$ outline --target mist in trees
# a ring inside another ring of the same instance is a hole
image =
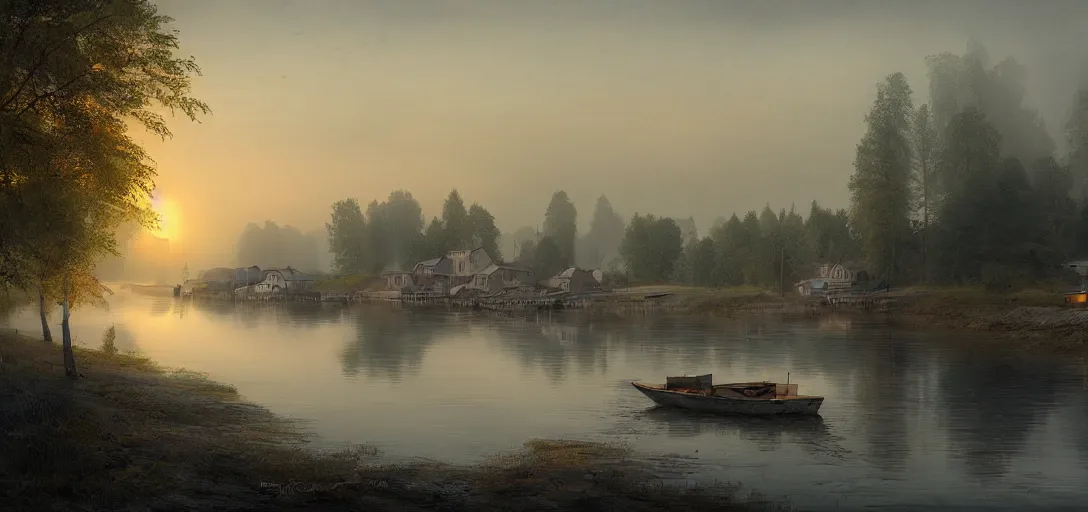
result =
[[[410,192],[399,190],[391,193],[385,202],[373,201],[364,213],[355,199],[350,198],[334,203],[330,220],[326,225],[328,246],[332,256],[332,267],[335,272],[343,274],[357,273],[375,274],[388,270],[409,270],[420,261],[436,258],[454,250],[483,248],[494,261],[503,261],[499,248],[500,232],[496,226],[494,216],[484,207],[476,203],[467,208],[459,192],[453,189],[444,203],[441,218],[436,217],[425,223],[420,205]]]
[[[292,226],[280,226],[271,221],[266,221],[263,226],[252,222],[244,228],[237,243],[236,263],[240,266],[257,266],[263,268],[283,268],[288,266],[304,272],[316,273],[324,270],[320,264],[320,241],[315,237],[306,235]]]
[[[576,263],[582,268],[609,268],[615,270],[623,264],[618,251],[625,232],[625,221],[613,208],[611,203],[606,196],[602,195],[597,200],[589,227],[588,232],[578,239],[576,250]]]
[[[1070,113],[1064,124],[1069,152],[1063,159],[1054,154],[1055,144],[1036,110],[1024,104],[1027,69],[1009,57],[992,66],[986,48],[972,41],[963,55],[944,53],[927,57],[929,104],[916,101],[902,74],[894,73],[878,86],[876,100],[866,121],[868,129],[859,146],[850,188],[852,194],[850,227],[858,232],[869,269],[876,274],[897,282],[982,283],[994,289],[1011,289],[1027,281],[1060,276],[1062,263],[1084,250],[1084,177],[1088,174],[1085,129],[1088,124],[1088,96],[1082,88],[1071,100]]]
[[[554,193],[546,210],[543,225],[543,236],[551,239],[559,247],[560,260],[565,268],[575,263],[575,245],[577,237],[577,211],[565,191],[560,190]]]

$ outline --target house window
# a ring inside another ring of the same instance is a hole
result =
[[[465,271],[466,263],[462,261],[463,262],[459,262],[459,270],[460,272],[464,272]]]

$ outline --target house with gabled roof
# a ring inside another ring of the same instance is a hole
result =
[[[506,289],[517,288],[534,285],[536,281],[536,274],[530,269],[514,265],[502,264],[492,264],[476,275],[468,286],[473,289],[479,290],[486,295],[496,294]]]

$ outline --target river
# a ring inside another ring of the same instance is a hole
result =
[[[516,448],[531,437],[624,441],[646,456],[676,455],[685,460],[693,482],[730,481],[809,511],[868,506],[885,510],[958,509],[1051,510],[1088,503],[1088,375],[1082,367],[1048,355],[1009,351],[966,334],[899,330],[876,320],[845,317],[786,321],[769,317],[729,320],[656,317],[623,321],[592,321],[567,312],[520,319],[394,308],[386,305],[245,305],[192,303],[122,291],[110,298],[109,310],[81,309],[71,315],[76,344],[98,347],[105,329],[115,324],[119,350],[136,349],[163,364],[205,372],[279,414],[305,419],[324,445],[366,442],[393,456],[469,463]],[[810,420],[731,419],[656,409],[628,381],[662,382],[666,374],[715,373],[715,380],[785,380],[787,371],[802,393],[826,396],[820,419]],[[36,309],[12,313],[5,326],[41,335]]]

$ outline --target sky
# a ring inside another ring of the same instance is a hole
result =
[[[1056,140],[1072,95],[1084,76],[1088,35],[1088,1],[914,1],[544,0],[158,0],[160,12],[174,18],[184,54],[194,56],[204,72],[194,83],[194,93],[213,109],[198,123],[174,117],[171,140],[137,134],[159,166],[158,193],[172,247],[200,266],[230,262],[238,235],[247,223],[269,220],[307,230],[323,229],[333,202],[351,196],[365,204],[405,188],[419,200],[427,218],[440,214],[442,200],[455,186],[469,204],[477,201],[492,212],[504,233],[539,224],[554,191],[565,189],[579,210],[580,231],[586,231],[596,198],[605,193],[618,211],[693,218],[703,234],[716,218],[769,205],[806,211],[813,200],[835,208],[848,206],[847,181],[877,83],[890,72],[905,72],[919,102],[928,100],[924,56],[943,51],[962,53],[970,37],[984,42],[993,58],[1012,56],[1030,68],[1029,102],[1040,108]]]

